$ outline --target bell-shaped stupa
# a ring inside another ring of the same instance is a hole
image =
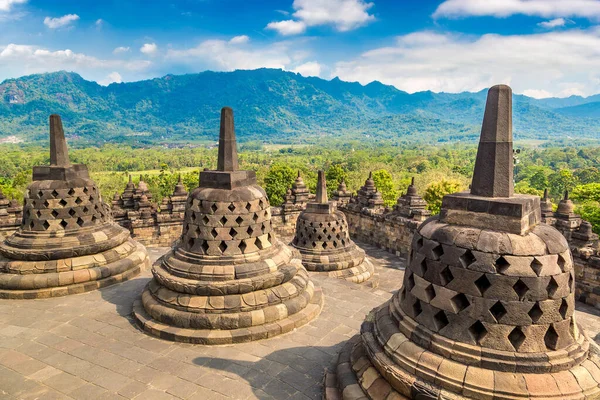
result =
[[[600,397],[600,371],[595,347],[575,323],[574,274],[572,257],[566,240],[556,229],[540,222],[540,197],[513,194],[512,109],[512,90],[507,86],[494,86],[489,91],[471,191],[444,196],[441,213],[425,221],[415,234],[402,288],[386,303],[373,311],[367,318],[359,335],[340,354],[336,378],[331,374],[327,383],[328,398],[365,399],[596,399]]]
[[[346,217],[341,211],[337,210],[336,202],[328,202],[326,183],[323,171],[318,171],[317,193],[315,201],[308,203],[306,209],[299,215],[296,225],[296,234],[291,244],[301,252],[303,265],[310,271],[326,273],[330,276],[343,279],[357,283],[361,283],[372,277],[375,268],[365,255],[365,252],[361,249],[350,239]]]
[[[33,181],[28,187],[25,197],[22,223],[17,231],[0,244],[0,298],[39,298],[60,296],[88,291],[123,281],[137,275],[149,262],[146,250],[142,245],[131,239],[128,231],[114,223],[107,206],[103,202],[96,184],[89,177],[87,167],[82,164],[70,164],[67,146],[60,117],[56,115],[50,115],[50,165],[33,167]]]
[[[222,108],[217,171],[204,171],[200,173],[200,186],[188,196],[182,235],[178,245],[155,263],[152,269],[154,277],[143,292],[141,300],[134,305],[134,314],[145,331],[165,339],[201,344],[227,344],[262,339],[290,331],[317,316],[322,308],[322,292],[315,289],[297,251],[277,240],[272,227],[269,201],[264,190],[256,184],[255,172],[239,170],[232,108]]]

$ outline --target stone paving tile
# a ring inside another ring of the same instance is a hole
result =
[[[130,315],[132,303],[152,276],[147,270],[136,279],[98,291],[68,297],[29,301],[13,300],[0,301],[0,399],[190,399],[194,400],[245,399],[295,400],[320,399],[323,370],[330,365],[344,342],[357,332],[366,314],[389,298],[402,285],[403,261],[393,255],[370,246],[363,245],[380,275],[380,286],[375,289],[331,278],[312,276],[315,284],[321,287],[325,295],[325,305],[321,316],[294,332],[268,340],[231,346],[198,346],[168,342],[151,337],[141,332],[132,321]],[[577,319],[595,340],[600,342],[600,310],[578,303]],[[149,249],[154,261],[167,249]]]

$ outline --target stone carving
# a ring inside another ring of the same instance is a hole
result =
[[[333,193],[333,198],[337,203],[338,205],[343,206],[349,203],[351,198],[352,198],[352,193],[347,190],[347,188],[346,184],[344,180],[342,180],[335,191]]]
[[[405,195],[398,198],[397,203],[392,211],[406,218],[409,218],[418,221],[423,221],[431,215],[431,212],[427,208],[427,202],[421,197],[417,193],[414,183],[415,181],[413,177]]]
[[[388,302],[371,312],[362,327],[360,336],[352,340],[340,353],[336,373],[327,378],[326,397],[350,399],[512,399],[523,398],[564,399],[600,398],[600,360],[595,346],[575,322],[574,275],[573,262],[565,236],[552,227],[541,223],[540,197],[513,194],[512,171],[511,91],[508,86],[495,86],[489,90],[477,161],[490,158],[494,167],[477,165],[471,191],[444,196],[441,214],[425,221],[414,235],[403,286]]]
[[[192,343],[213,344],[235,343],[267,338],[290,331],[314,318],[320,312],[322,305],[322,292],[314,288],[296,250],[291,249],[277,239],[272,229],[269,202],[263,189],[257,185],[254,171],[238,171],[233,126],[233,110],[223,107],[221,118],[220,146],[229,148],[219,150],[218,171],[201,171],[200,186],[188,196],[181,239],[174,249],[156,262],[152,269],[154,277],[134,306],[134,316],[145,331],[165,339]]]
[[[20,225],[22,218],[22,206],[20,206],[16,200],[8,200],[4,195],[0,188],[0,240],[3,240],[14,232]]]
[[[298,218],[296,226],[296,234],[291,244],[301,252],[303,265],[310,271],[322,272],[334,277],[345,279],[352,282],[361,283],[371,278],[374,272],[374,268],[370,261],[365,257],[365,252],[361,249],[350,239],[346,217],[342,212],[337,210],[336,203],[328,201],[325,178],[323,171],[318,171],[317,193],[315,202],[310,202]]]
[[[38,166],[33,168],[33,181],[29,186],[25,197],[22,222],[19,228],[0,245],[0,298],[31,298],[52,297],[84,292],[117,283],[137,275],[144,266],[149,263],[145,248],[130,238],[129,232],[113,222],[108,207],[103,202],[95,183],[90,179],[85,164],[70,164],[61,120],[58,115],[51,115],[50,120],[50,166]]]
[[[360,212],[370,214],[382,213],[384,210],[384,202],[381,193],[378,191],[372,178],[372,173],[371,171],[365,183],[358,191],[356,197],[352,197],[347,207],[349,209],[356,212]]]

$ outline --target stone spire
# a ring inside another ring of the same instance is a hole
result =
[[[64,134],[61,118],[58,114],[54,114],[49,117],[50,127],[50,165],[53,166],[66,167],[71,165],[69,160],[67,144]]]
[[[328,197],[327,192],[326,181],[324,173],[324,171],[320,170],[319,169],[318,174],[317,192],[316,195],[316,202],[324,204],[328,203]]]
[[[497,85],[489,89],[486,105],[472,183],[471,194],[484,197],[513,197],[513,164],[512,123],[512,89],[505,85]]]
[[[236,140],[234,127],[233,110],[229,107],[223,107],[221,111],[220,133],[218,157],[218,164],[217,171],[235,171],[239,169],[236,145]]]

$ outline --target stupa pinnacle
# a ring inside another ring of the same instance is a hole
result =
[[[50,165],[33,167],[33,181],[29,186],[25,197],[22,223],[17,231],[0,244],[0,298],[30,298],[51,297],[83,292],[117,283],[135,276],[149,262],[145,248],[131,239],[128,231],[114,223],[107,206],[103,203],[96,185],[89,177],[87,167],[82,164],[70,164],[67,146],[60,117],[53,114],[50,118]]]
[[[145,331],[165,339],[201,344],[225,344],[262,339],[290,331],[314,318],[320,311],[322,304],[322,293],[314,288],[296,250],[291,249],[276,238],[271,223],[270,205],[264,190],[256,184],[255,172],[239,170],[238,166],[232,110],[226,107],[221,111],[221,122],[218,167],[216,171],[201,171],[200,186],[191,193],[187,201],[182,236],[177,246],[154,264],[152,270],[154,278],[143,292],[141,300],[134,305],[134,315]]]

